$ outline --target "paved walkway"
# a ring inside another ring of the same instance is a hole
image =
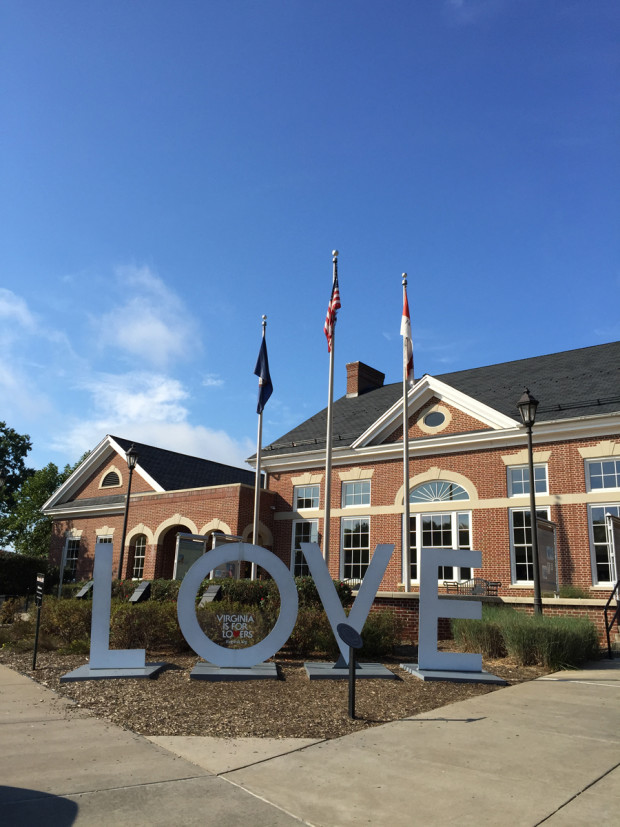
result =
[[[0,822],[4,825],[204,825],[257,827],[302,824],[342,827],[349,825],[541,825],[611,825],[620,823],[620,660],[598,662],[581,671],[562,673],[460,702],[434,711],[330,741],[287,739],[144,738],[89,715],[61,696],[0,665]]]

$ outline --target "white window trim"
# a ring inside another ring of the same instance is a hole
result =
[[[420,564],[420,551],[423,546],[421,542],[422,535],[421,520],[423,516],[435,516],[438,514],[450,514],[451,522],[452,550],[459,550],[458,537],[458,515],[463,514],[467,514],[469,519],[470,539],[470,550],[475,548],[473,538],[473,517],[471,509],[445,509],[439,512],[419,511],[410,514],[410,519],[416,519],[416,548],[411,550],[411,554],[415,553],[415,561],[410,559],[410,564],[415,562],[418,576],[415,578],[411,578],[411,583],[419,584]],[[444,578],[438,578],[438,583],[443,583]],[[455,579],[460,579],[460,567],[455,566],[459,571],[459,577]],[[422,505],[417,502],[416,505]]]
[[[593,507],[606,509],[609,508],[620,508],[620,502],[610,502],[606,503],[595,503],[588,505],[588,530],[590,550],[591,572],[592,583],[593,587],[609,588],[613,588],[616,581],[608,581],[598,580],[595,549],[593,530],[593,522],[591,512]],[[612,558],[612,564],[611,568],[613,569],[614,563]]]
[[[531,580],[517,580],[516,575],[516,562],[514,542],[514,536],[513,513],[518,512],[529,512],[530,508],[526,506],[524,507],[513,507],[509,508],[509,528],[510,550],[511,580],[511,585],[515,585],[527,587],[533,587],[535,581]],[[548,506],[540,505],[536,504],[536,511],[543,511],[546,515],[545,519],[550,520],[550,510]]]
[[[318,537],[318,519],[314,518],[310,518],[308,519],[300,519],[292,521],[291,540],[290,570],[293,576],[297,576],[295,573],[295,555],[296,551],[295,546],[295,526],[298,524],[314,524],[316,531],[317,539]]]
[[[144,571],[144,567],[146,560],[146,550],[148,543],[148,539],[144,533],[142,533],[131,539],[134,543],[134,551],[132,569],[132,579],[137,580],[143,579]],[[143,555],[137,559],[142,559],[142,574],[139,578],[135,574],[135,567],[136,556],[135,552],[136,548],[135,542],[139,537],[144,537],[145,541],[143,549]]]
[[[602,463],[608,461],[617,462],[619,458],[616,456],[609,456],[605,457],[589,458],[584,460],[584,469],[586,486],[586,490],[588,493],[592,492],[596,493],[609,492],[615,492],[620,491],[620,486],[610,487],[592,488],[590,484],[590,479],[589,466],[594,463]]]
[[[507,475],[507,493],[509,498],[529,497],[529,492],[516,494],[512,490],[511,470],[527,469],[529,472],[529,465],[519,464],[508,466],[506,471]],[[534,475],[537,468],[545,468],[545,479],[546,487],[544,491],[535,491],[536,496],[545,496],[549,494],[549,479],[547,463],[534,463]]]
[[[66,537],[65,546],[63,554],[63,580],[67,582],[65,575],[67,572],[67,565],[70,559],[75,561],[75,570],[71,572],[72,579],[75,580],[77,573],[77,567],[79,560],[81,541],[81,537]],[[72,542],[77,544],[76,548],[77,552],[76,556],[71,558],[68,557],[69,546]]]
[[[341,488],[341,507],[346,509],[367,508],[371,506],[372,488],[372,484],[370,479],[364,479],[362,480],[350,480],[342,481]],[[354,485],[367,482],[369,487],[368,496],[368,502],[364,503],[348,505],[345,504],[345,487],[349,485]]]
[[[344,524],[346,520],[367,520],[368,524],[369,545],[368,546],[368,565],[370,563],[372,556],[370,537],[371,537],[371,520],[370,516],[366,514],[354,515],[342,517],[340,521],[340,564],[339,568],[340,576],[340,580],[345,580],[345,576],[344,572],[345,568],[345,558],[344,537]],[[358,578],[346,578],[350,580],[355,580]]]

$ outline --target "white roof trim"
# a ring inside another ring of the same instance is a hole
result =
[[[474,450],[523,447],[527,439],[524,427],[514,422],[512,428],[499,431],[495,430],[431,436],[409,440],[410,457],[417,457],[459,453]],[[574,439],[599,438],[608,435],[617,435],[620,431],[620,414],[614,413],[560,420],[540,421],[533,430],[534,444]],[[334,448],[332,458],[333,465],[364,464],[380,461],[402,459],[403,444],[399,441],[395,443],[375,444],[356,448],[350,447]],[[261,464],[264,471],[271,474],[302,468],[307,470],[325,467],[325,448],[318,450],[281,454],[271,457],[262,455]]]
[[[413,410],[424,405],[425,401],[435,397],[474,418],[495,431],[514,428],[518,421],[505,415],[427,374],[422,377],[408,392],[408,406]],[[403,404],[401,398],[352,443],[351,448],[357,448],[364,447],[380,439],[393,431],[398,425],[402,416]]]
[[[72,496],[80,487],[95,467],[116,454],[126,463],[126,453],[110,435],[106,435],[101,441],[69,477],[52,495],[41,507],[41,511],[46,512],[61,503],[70,500]],[[164,492],[164,488],[158,483],[146,472],[140,466],[138,462],[135,469],[146,482],[154,488],[156,492],[160,493]]]
[[[162,493],[166,490],[139,465],[139,457],[134,470],[139,473],[141,477],[159,493]],[[122,459],[126,461],[126,453],[116,441],[112,437],[108,437],[111,445],[117,452]]]

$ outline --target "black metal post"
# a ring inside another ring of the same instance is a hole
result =
[[[133,470],[133,468],[130,464],[129,468],[128,489],[126,499],[125,509],[120,552],[118,574],[118,579],[122,580],[122,572],[126,534],[127,529],[129,505]]]
[[[355,651],[353,647],[349,645],[349,695],[348,714],[351,719],[355,719]]]
[[[36,665],[37,653],[39,636],[41,613],[41,607],[40,604],[37,608],[37,614],[35,634],[34,646],[32,666],[32,671],[36,670]]]
[[[527,424],[528,440],[528,455],[530,486],[530,515],[532,546],[533,576],[534,584],[534,614],[543,615],[543,610],[541,593],[538,546],[536,514],[535,491],[533,454],[532,424]]]

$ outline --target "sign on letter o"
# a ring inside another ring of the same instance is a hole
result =
[[[279,650],[290,637],[296,620],[298,607],[298,595],[294,580],[286,566],[277,556],[261,547],[244,542],[221,546],[208,552],[197,560],[188,571],[181,584],[178,597],[177,612],[180,628],[187,642],[196,653],[207,661],[221,667],[249,667],[265,661]],[[210,571],[225,563],[239,560],[255,563],[270,573],[279,588],[281,606],[278,620],[269,634],[260,642],[244,649],[228,649],[212,641],[201,629],[196,614],[195,601],[200,585]]]

